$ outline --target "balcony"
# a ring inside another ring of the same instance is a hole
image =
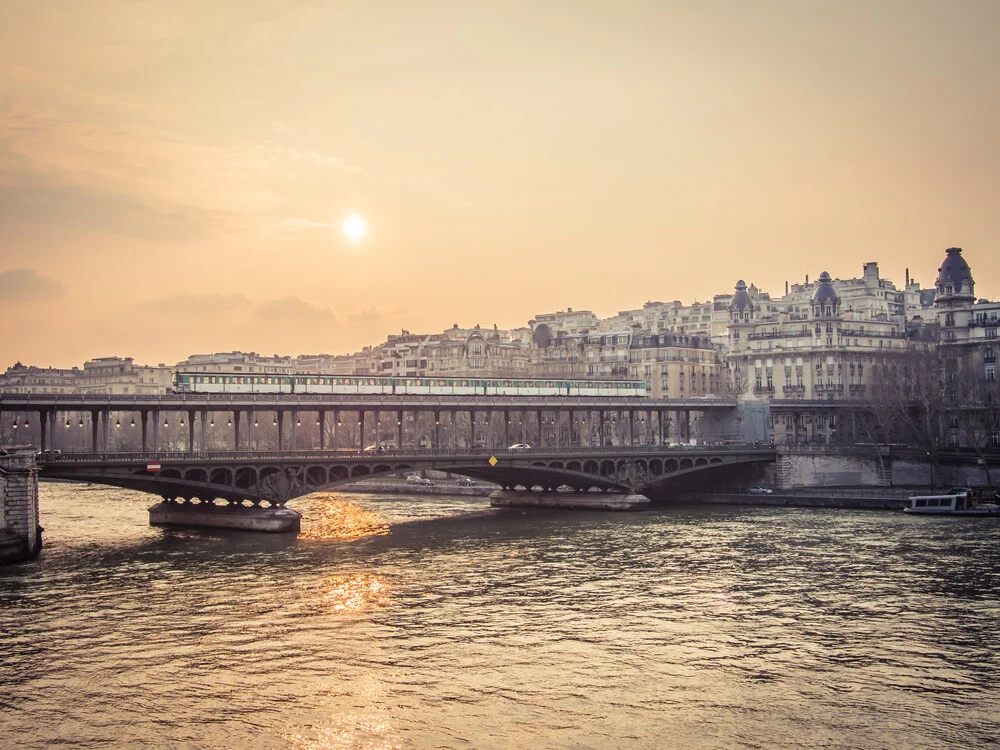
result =
[[[829,393],[844,392],[844,384],[833,384],[819,385],[819,384],[814,386],[814,391],[817,392]]]
[[[805,392],[805,386],[793,385],[785,385],[782,389],[783,393],[790,394],[800,394]]]

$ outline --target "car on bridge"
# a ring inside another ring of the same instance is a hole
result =
[[[527,450],[531,450],[531,445],[524,443],[517,443],[509,446],[508,450],[520,451]]]
[[[408,476],[406,480],[407,484],[419,486],[434,486],[434,481],[427,478],[416,475]]]
[[[747,489],[747,494],[754,495],[773,495],[773,490],[768,488],[758,487],[752,487]]]
[[[476,486],[476,481],[469,477],[459,477],[455,483],[459,486]]]

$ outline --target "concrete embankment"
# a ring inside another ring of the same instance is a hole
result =
[[[446,495],[480,497],[486,497],[498,489],[496,485],[483,483],[470,486],[457,485],[453,482],[437,482],[433,485],[421,485],[403,482],[379,481],[364,481],[355,483],[337,486],[334,491],[348,493],[396,494],[419,495]]]
[[[490,495],[491,505],[495,507],[535,507],[588,510],[619,511],[643,510],[650,508],[650,500],[644,496],[632,494],[576,493],[543,492],[498,490]]]
[[[900,510],[908,505],[907,497],[913,493],[907,492],[896,495],[875,493],[867,494],[862,491],[845,494],[841,491],[832,491],[824,493],[821,489],[814,492],[777,492],[771,495],[753,495],[742,493],[690,493],[677,497],[680,501],[715,504],[758,506],[799,507],[817,507],[863,509]]]
[[[288,508],[234,507],[209,504],[181,503],[164,501],[149,508],[149,524],[155,526],[183,526],[226,529],[275,533],[299,533],[300,529],[301,514]]]

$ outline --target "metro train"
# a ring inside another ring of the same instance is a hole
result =
[[[621,380],[576,380],[508,378],[493,379],[460,378],[337,376],[318,374],[273,375],[246,375],[230,373],[190,372],[177,372],[174,393],[219,393],[262,394],[285,393],[320,394],[380,394],[536,396],[565,396],[594,397],[615,396],[642,397],[646,395],[645,381]]]

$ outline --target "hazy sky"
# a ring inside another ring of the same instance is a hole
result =
[[[453,324],[516,327],[535,314],[571,306],[607,315],[654,300],[704,300],[744,279],[776,294],[805,275],[856,276],[870,259],[901,286],[905,267],[924,285],[932,284],[946,247],[963,246],[982,296],[1000,297],[1000,2],[901,0],[566,1],[343,1],[0,1],[0,369],[19,360],[62,367],[113,354],[171,363],[192,353],[236,349],[286,353],[352,351],[400,329],[435,332]],[[344,238],[339,225],[353,211],[366,218],[370,233],[356,248]]]

